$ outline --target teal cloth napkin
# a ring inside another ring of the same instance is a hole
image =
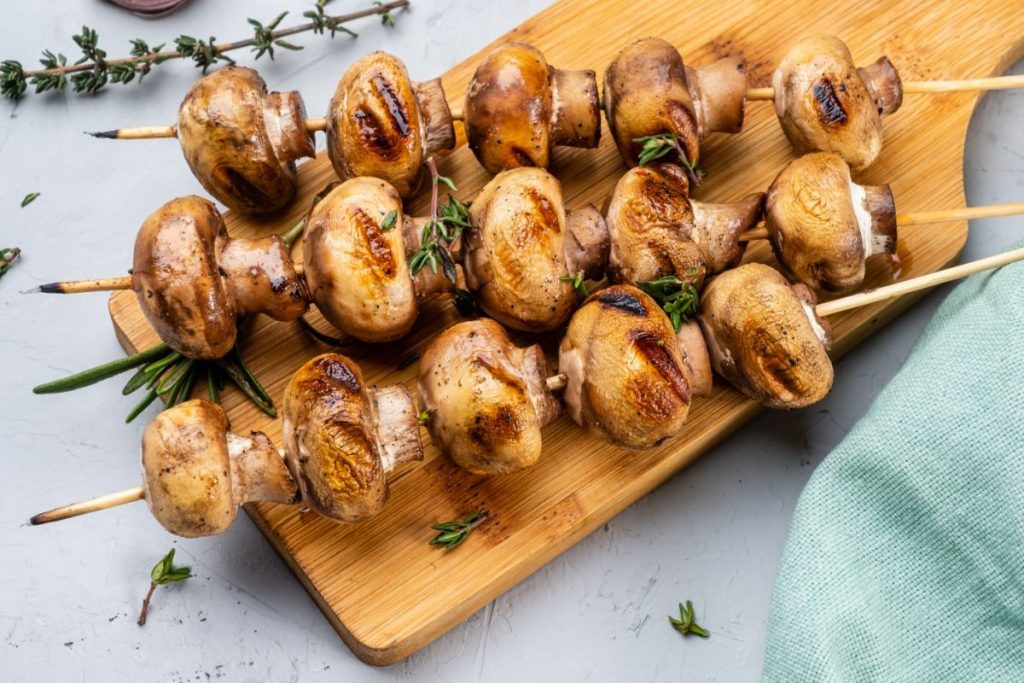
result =
[[[946,298],[900,371],[840,445],[819,466],[801,496],[792,521],[772,599],[764,667],[765,681],[985,681],[1024,681],[1024,265],[1019,263],[967,279]]]

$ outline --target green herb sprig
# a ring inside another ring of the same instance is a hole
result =
[[[183,581],[192,578],[191,568],[186,566],[182,567],[174,567],[173,560],[176,550],[172,548],[165,556],[158,561],[151,571],[151,581],[149,589],[143,601],[137,624],[141,626],[145,626],[152,597],[157,587],[171,583]]]
[[[171,60],[189,59],[204,72],[218,62],[235,63],[226,53],[243,48],[252,48],[256,60],[265,55],[273,59],[275,47],[299,51],[302,47],[283,39],[307,31],[322,35],[329,31],[332,38],[338,30],[353,37],[357,35],[342,24],[373,15],[380,16],[384,25],[393,27],[395,20],[393,10],[409,7],[410,0],[394,0],[384,3],[376,2],[370,7],[355,12],[333,16],[327,15],[323,9],[330,0],[317,0],[314,9],[303,14],[310,22],[280,29],[276,28],[288,13],[284,12],[267,24],[249,18],[253,33],[251,38],[220,44],[212,35],[206,40],[183,34],[172,40],[175,50],[164,50],[165,42],[152,47],[142,39],[132,39],[129,57],[108,59],[106,50],[100,48],[97,30],[86,26],[72,38],[82,55],[74,64],[68,64],[68,58],[62,53],[44,50],[39,61],[42,68],[26,70],[21,62],[11,59],[0,62],[0,95],[10,99],[20,99],[32,85],[36,94],[48,91],[65,92],[69,83],[75,93],[95,93],[110,83],[127,84],[137,79],[140,84],[153,67]]]
[[[25,195],[21,202],[20,207],[24,208],[36,200],[42,194],[39,192],[32,192]]]
[[[444,205],[439,204],[439,185],[444,185],[452,193],[457,189],[451,179],[439,174],[434,160],[431,156],[426,162],[431,175],[431,213],[421,232],[421,247],[409,260],[410,273],[415,276],[424,268],[429,266],[432,272],[436,273],[440,264],[447,279],[453,283],[457,282],[457,274],[454,261],[450,252],[450,246],[460,238],[464,229],[470,227],[469,216],[469,205],[461,202],[450,193]]]
[[[653,280],[637,282],[637,286],[657,301],[661,306],[669,318],[675,331],[679,332],[683,323],[699,314],[700,310],[700,296],[692,280],[684,281],[675,276],[664,276]],[[694,279],[698,272],[696,268],[692,268],[689,274]]]
[[[693,606],[691,601],[687,600],[685,606],[680,602],[679,609],[680,615],[678,619],[668,616],[671,626],[685,636],[691,634],[696,635],[702,638],[708,638],[710,634],[707,630],[697,624],[695,618]]]
[[[560,281],[571,283],[578,295],[584,298],[589,297],[589,292],[584,277],[583,271],[580,271],[574,274],[565,275],[560,277]]]
[[[453,549],[462,543],[474,529],[488,519],[487,510],[481,509],[461,520],[456,520],[432,525],[432,529],[439,533],[430,541],[430,545],[440,546],[447,550]]]
[[[16,247],[11,248],[5,247],[0,249],[0,278],[7,273],[21,253],[20,248]]]
[[[674,152],[676,161],[684,168],[691,182],[695,185],[700,185],[704,175],[703,171],[695,169],[677,135],[670,133],[661,134],[635,138],[633,141],[642,145],[637,165],[643,166],[653,161],[666,157]]]

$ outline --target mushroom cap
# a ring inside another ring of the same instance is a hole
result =
[[[864,190],[851,180],[849,168],[840,156],[832,153],[812,153],[796,159],[786,166],[774,181],[768,191],[765,223],[773,249],[783,267],[798,280],[819,291],[838,292],[860,285],[865,275],[865,259],[870,250],[871,216],[864,204]],[[855,206],[854,193],[858,196],[859,207]]]
[[[347,335],[368,342],[390,341],[405,336],[417,318],[418,309],[413,281],[410,276],[403,237],[403,208],[398,192],[387,182],[377,178],[357,177],[340,184],[312,208],[308,217],[303,248],[307,286],[312,299],[328,321]],[[385,222],[393,212],[391,228],[384,228]]]
[[[502,474],[531,466],[541,458],[541,427],[559,414],[559,403],[546,389],[547,363],[538,344],[524,349],[514,346],[501,326],[489,318],[457,323],[436,337],[423,353],[419,368],[418,391],[420,406],[429,412],[428,428],[436,446],[462,468],[477,474]]]
[[[327,137],[327,151],[337,174],[343,179],[365,176],[380,178],[391,184],[402,197],[411,196],[419,186],[425,155],[426,125],[414,85],[403,62],[393,55],[377,51],[364,56],[351,65],[339,82],[329,106]]]
[[[244,212],[261,213],[277,210],[290,202],[297,188],[295,159],[314,154],[313,138],[304,128],[305,111],[299,93],[268,93],[266,84],[256,71],[242,67],[227,67],[208,74],[197,81],[185,96],[178,113],[177,134],[188,165],[206,190],[230,208]]]
[[[551,69],[540,51],[528,44],[512,42],[502,45],[491,51],[478,66],[467,88],[465,108],[466,134],[470,148],[487,171],[494,174],[506,169],[528,166],[546,168],[549,164],[552,145],[551,132],[552,106]]]
[[[362,374],[357,364],[341,354],[327,353],[311,359],[296,371],[286,388],[283,405],[283,438],[288,466],[296,480],[306,505],[327,518],[342,522],[355,522],[377,514],[383,509],[388,493],[384,467]]]
[[[684,281],[693,281],[699,290],[707,269],[704,256],[691,238],[694,222],[693,208],[688,196],[688,180],[679,167],[669,163],[632,168],[621,177],[613,191],[605,218],[611,240],[609,271],[612,281],[633,284],[672,274]]]
[[[227,439],[227,418],[220,406],[203,400],[190,400],[163,411],[155,417],[145,430],[142,441],[142,461],[145,499],[154,517],[170,532],[184,537],[196,537],[220,533],[229,527],[237,514],[237,505],[233,493],[231,470]]]
[[[798,152],[828,151],[838,153],[855,171],[865,169],[875,160],[882,148],[882,131],[879,107],[858,71],[848,48],[838,37],[828,35],[806,37],[795,44],[783,57],[773,75],[773,86],[775,90],[775,109],[787,138]]]
[[[803,285],[790,285],[779,272],[763,264],[749,263],[727,271],[711,280],[702,295],[700,322],[715,371],[748,397],[772,408],[800,408],[821,400],[830,390],[833,380],[833,369],[827,351],[831,338],[828,324],[816,318],[813,294]]]
[[[141,226],[135,242],[133,262],[133,287],[144,315],[164,342],[177,352],[194,359],[213,359],[222,357],[234,346],[237,332],[236,307],[227,280],[218,267],[217,239],[226,229],[220,214],[211,201],[192,195],[171,200],[148,217]]]
[[[654,447],[681,431],[687,418],[691,397],[687,370],[680,355],[675,332],[665,314],[651,297],[632,285],[613,285],[589,297],[573,316],[559,349],[559,370],[568,376],[563,398],[573,420],[590,433],[615,445],[636,450]]]
[[[700,131],[692,97],[688,87],[683,61],[677,49],[666,41],[656,38],[644,38],[624,48],[607,68],[604,80],[604,102],[607,121],[620,153],[627,165],[636,166],[643,143],[635,142],[637,138],[668,133],[675,134],[686,152],[691,164],[695,166],[699,160],[699,145]]]
[[[475,292],[477,302],[488,314],[511,328],[536,332],[554,329],[565,323],[577,303],[572,283],[561,279],[569,274],[566,259],[566,219],[561,186],[558,180],[545,170],[537,168],[518,168],[499,173],[484,187],[470,206],[470,227],[464,234],[463,260],[467,285]]]

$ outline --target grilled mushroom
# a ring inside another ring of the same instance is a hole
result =
[[[881,116],[896,112],[902,102],[902,86],[896,67],[884,56],[868,67],[857,68],[848,47],[836,36],[819,35],[802,39],[788,51],[773,74],[776,112],[786,136],[799,153],[822,151],[838,153],[855,171],[865,169],[877,158],[882,146]]]
[[[293,376],[285,392],[283,412],[283,437],[288,466],[294,475],[306,505],[323,516],[339,522],[356,522],[377,514],[384,506],[388,494],[387,475],[403,463],[422,459],[423,454],[412,397],[403,385],[366,388],[360,369],[353,361],[339,354],[327,353],[308,361]]]
[[[682,58],[674,46],[661,39],[647,38],[636,42],[622,50],[608,67],[604,80],[604,105],[609,127],[624,161],[629,166],[637,165],[642,144],[635,140],[649,135],[674,134],[684,149],[691,168],[699,162],[699,141],[713,132],[735,133],[741,129],[744,116],[747,86],[745,69],[741,58],[727,58],[694,70],[684,66]]]
[[[190,400],[163,411],[147,426],[142,439],[143,494],[150,510],[159,523],[172,533],[187,537],[207,536],[225,531],[236,517],[238,506],[249,501],[293,503],[298,501],[298,490],[282,459],[265,434],[253,431],[248,437],[229,432],[227,417],[219,405],[203,400]]]
[[[802,284],[790,285],[779,272],[763,264],[749,263],[722,273],[710,282],[702,296],[700,322],[715,371],[748,397],[772,408],[800,408],[821,400],[830,390],[833,380],[833,370],[827,351],[831,341],[831,331],[828,323],[817,318],[813,293]]]
[[[194,84],[180,106],[177,125],[177,134],[187,163],[205,189],[229,208],[245,212],[263,213],[281,208],[291,200],[297,188],[295,160],[315,155],[314,137],[304,126],[305,112],[301,96],[296,92],[268,93],[266,84],[256,71],[241,67],[228,67],[208,74]]]
[[[464,235],[463,261],[467,284],[475,292],[477,303],[490,315],[509,327],[529,331],[544,331],[556,328],[567,321],[576,304],[576,293],[566,276],[580,272],[587,274],[601,272],[607,252],[607,231],[597,209],[588,208],[577,214],[565,211],[561,186],[556,178],[541,168],[520,168],[499,173],[483,188],[470,207],[471,226]]]
[[[466,132],[470,148],[487,171],[492,173],[523,166],[549,167],[552,149],[557,145],[592,148],[597,146],[600,136],[600,115],[595,72],[590,70],[571,71],[554,68],[547,63],[542,53],[532,46],[521,43],[509,43],[492,50],[478,67],[467,89],[465,109]]]
[[[874,254],[884,253],[893,261],[896,257],[897,229],[894,202],[889,186],[861,186],[852,181],[849,168],[840,156],[832,153],[812,153],[794,160],[779,175],[769,189],[766,207],[766,227],[777,258],[788,273],[811,288],[821,292],[841,292],[858,286],[865,280],[865,259]]]
[[[132,284],[143,312],[163,341],[176,351],[190,358],[213,359],[222,357],[234,346],[237,333],[236,317],[250,313],[263,313],[277,320],[290,321],[302,315],[307,308],[300,279],[296,273],[284,242],[276,236],[250,240],[230,238],[219,212],[211,202],[195,195],[171,200],[148,217],[139,230],[134,249]]]
[[[713,274],[738,264],[746,245],[739,241],[740,234],[760,219],[764,195],[756,192],[735,203],[713,204],[694,201],[688,197],[688,181],[681,168],[671,163],[632,168],[617,183],[610,200],[606,220],[611,246],[609,272],[613,281],[632,283],[673,275],[700,288],[705,275]]]
[[[695,382],[703,393],[709,390],[707,358],[700,335],[687,334],[678,339],[667,317],[652,298],[631,285],[615,285],[591,295],[573,316],[559,349],[559,370],[568,377],[563,399],[573,420],[590,433],[615,445],[636,450],[654,447],[680,432],[687,418]],[[686,364],[680,350],[680,340],[684,343]]]
[[[327,135],[328,154],[339,177],[346,179],[358,176],[371,176],[387,180],[403,198],[412,195],[419,185],[424,161],[434,153],[454,147],[455,139],[451,116],[439,78],[418,84],[411,81],[405,66],[398,58],[383,52],[374,52],[354,62],[338,83],[329,108]]]
[[[418,384],[419,403],[429,414],[427,425],[435,445],[463,469],[480,474],[500,474],[515,471],[535,464],[541,456],[541,428],[560,414],[560,403],[546,388],[547,364],[539,344],[522,349],[513,345],[502,327],[491,319],[481,319],[457,324],[436,337],[424,352],[420,364]]]

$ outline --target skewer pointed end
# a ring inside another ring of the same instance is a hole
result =
[[[55,282],[53,283],[47,283],[23,291],[22,294],[45,293],[64,293],[61,282]]]
[[[115,129],[116,130],[102,131],[84,131],[84,133],[91,136],[95,138],[106,139],[117,139],[119,135],[119,130]]]

